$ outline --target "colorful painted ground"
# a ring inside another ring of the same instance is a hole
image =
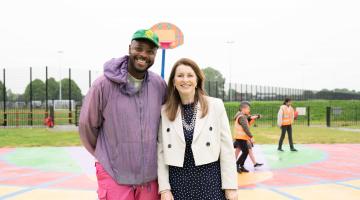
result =
[[[238,175],[239,185],[239,199],[249,199],[253,200],[262,199],[344,199],[360,199],[360,144],[315,145],[297,145],[299,152],[291,152],[284,148],[286,152],[278,152],[275,145],[257,145],[254,149],[258,162],[262,162],[266,165],[255,171],[249,158],[246,165],[251,172]],[[0,148],[0,199],[27,200],[69,200],[76,199],[97,200],[96,190],[97,186],[93,159],[82,147],[42,147],[40,148]]]

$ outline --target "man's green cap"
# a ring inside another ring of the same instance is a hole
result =
[[[157,47],[159,47],[159,39],[158,35],[151,30],[141,29],[137,31],[133,34],[132,40],[143,39],[147,40],[151,42]]]

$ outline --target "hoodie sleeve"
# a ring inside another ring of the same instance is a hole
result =
[[[102,96],[101,87],[98,85],[94,85],[89,91],[85,98],[81,109],[79,121],[79,132],[81,141],[84,147],[94,156],[95,152],[97,138],[99,133],[99,129],[101,125],[103,120],[102,115]]]

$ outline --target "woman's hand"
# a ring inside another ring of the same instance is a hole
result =
[[[166,190],[166,191],[161,192],[161,200],[174,200],[173,196],[170,190]]]
[[[238,200],[238,193],[236,189],[226,189],[225,192],[225,196],[227,200]]]

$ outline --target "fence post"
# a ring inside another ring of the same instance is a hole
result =
[[[45,79],[46,77],[45,82],[45,118],[49,117],[48,116],[48,68],[46,65],[46,72],[45,77],[46,75]]]
[[[242,84],[240,84],[240,101],[243,101],[243,95]]]
[[[69,68],[69,89],[68,87],[69,91],[68,90],[69,98],[69,112],[68,116],[69,124],[72,124],[72,111],[71,96],[71,68]]]
[[[223,85],[222,90],[222,98],[224,102],[225,100],[225,82],[223,82],[222,85]]]
[[[5,68],[3,70],[3,92],[2,90],[3,94],[3,126],[7,126],[7,120],[6,105],[6,83]]]
[[[33,124],[33,107],[32,102],[33,98],[32,87],[32,67],[30,67],[30,112],[28,116],[29,118],[29,125],[32,126]]]
[[[251,92],[249,93],[251,93],[250,97],[250,101],[252,101],[253,97],[253,85],[251,85],[250,88]]]
[[[211,96],[212,96],[211,91],[211,81],[208,81],[208,95]]]
[[[216,90],[215,89],[216,97],[217,99],[218,97],[218,81],[216,81],[215,84],[215,88]]]
[[[79,105],[76,105],[75,108],[75,125],[78,126],[79,125],[78,120],[78,113]]]
[[[229,83],[229,93],[228,91],[229,98],[228,98],[230,103],[231,99],[231,83]]]
[[[327,127],[330,127],[331,125],[331,107],[326,107],[326,123]]]
[[[91,88],[91,70],[89,70],[89,88]]]
[[[54,103],[54,99],[52,99],[52,105],[50,107],[50,113],[49,113],[55,127],[55,119],[54,106],[55,106]]]
[[[310,126],[310,106],[308,106],[307,109],[307,125]]]
[[[245,101],[249,100],[248,99],[248,93],[247,95],[248,91],[247,88],[247,84],[245,84]]]
[[[235,95],[235,101],[237,101],[237,95],[238,97],[237,92],[237,83],[235,83],[235,92],[234,97]]]

